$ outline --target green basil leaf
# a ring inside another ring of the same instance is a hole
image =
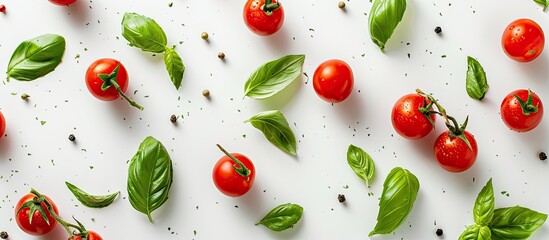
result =
[[[297,204],[293,204],[287,203],[288,204],[283,204],[276,207],[269,212],[265,217],[255,224],[256,226],[261,224],[270,229],[274,231],[282,231],[292,227],[300,220],[303,212],[303,208]]]
[[[53,71],[61,61],[65,50],[65,39],[61,36],[53,34],[45,34],[32,39],[27,40],[21,43],[16,49],[12,55],[7,70],[8,79],[12,78],[23,81],[31,81],[43,76]]]
[[[135,46],[146,52],[161,53],[165,51],[167,43],[167,39],[165,34],[162,28],[152,19],[148,17],[134,13],[125,13],[122,22],[122,34],[125,39],[130,42],[130,46]]]
[[[152,222],[151,213],[160,207],[167,201],[173,178],[173,171],[171,158],[163,145],[157,140],[149,136],[141,143],[136,153],[129,164],[127,187],[130,203],[136,210],[147,215],[150,222]]]
[[[349,165],[358,177],[362,178],[368,185],[370,180],[374,176],[375,168],[374,162],[372,158],[371,158],[369,154],[359,147],[355,146],[351,144],[348,148],[347,153],[347,161]]]
[[[91,195],[74,185],[68,182],[65,182],[68,188],[73,194],[77,199],[80,202],[85,206],[87,207],[94,208],[101,208],[109,206],[116,198],[119,194],[121,192],[117,192],[112,194],[100,196]]]
[[[406,0],[375,0],[372,7],[370,11],[369,22],[370,35],[373,42],[379,47],[382,52],[384,52],[386,42],[387,42],[392,35],[397,26],[402,19],[406,8]]]
[[[268,140],[277,147],[287,153],[292,155],[296,155],[296,141],[295,136],[283,114],[278,110],[267,111],[261,112],[253,116],[248,120],[244,121],[250,123],[256,128],[263,132],[263,133]]]
[[[485,95],[489,88],[487,81],[486,74],[483,68],[479,62],[475,59],[469,56],[467,57],[468,67],[466,79],[466,89],[469,96],[474,99],[481,100],[483,99]]]
[[[540,213],[520,206],[513,207],[496,209],[492,220],[489,226],[492,232],[493,239],[496,240],[500,239],[511,240],[526,239],[541,226],[543,225],[547,218],[547,214]]]
[[[305,55],[289,55],[279,59],[266,63],[258,68],[249,78],[245,84],[244,88],[245,96],[247,96],[256,99],[265,99],[270,97],[281,91],[297,78],[301,73],[303,64],[305,59]]]
[[[417,177],[407,170],[399,167],[396,167],[389,173],[385,180],[382,194],[379,205],[380,207],[377,218],[377,223],[373,231],[368,235],[371,236],[378,234],[389,234],[398,228],[406,218],[411,211],[419,190],[420,185]]]
[[[537,3],[541,4],[543,6],[543,10],[541,11],[545,11],[549,5],[549,0],[533,0]]]
[[[491,240],[491,233],[489,228],[485,226],[473,225],[468,227],[467,227],[465,231],[461,234],[458,240]]]
[[[473,211],[475,223],[481,226],[487,226],[491,221],[493,217],[494,211],[494,196],[492,182],[491,178],[487,183],[482,189],[478,195],[477,199],[476,199]]]
[[[181,58],[175,50],[176,49],[170,48],[166,48],[164,56],[164,61],[168,72],[170,76],[171,80],[176,88],[177,89],[179,89],[182,83],[184,71],[185,71],[185,68]]]

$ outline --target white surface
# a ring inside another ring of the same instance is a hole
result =
[[[168,8],[169,1],[81,0],[69,7],[58,7],[44,0],[4,0],[8,14],[0,14],[0,68],[5,69],[13,51],[21,41],[46,33],[56,33],[66,37],[67,47],[63,61],[54,72],[33,82],[13,81],[0,85],[0,108],[7,120],[7,137],[0,139],[0,230],[8,231],[12,240],[33,239],[19,230],[13,219],[14,205],[32,186],[55,200],[64,218],[74,216],[107,239],[366,239],[375,224],[383,180],[392,167],[401,166],[413,172],[420,179],[421,188],[413,210],[401,227],[393,234],[371,239],[438,239],[434,232],[438,227],[444,230],[444,239],[456,239],[466,226],[473,223],[471,210],[477,194],[489,178],[493,178],[497,207],[520,205],[549,214],[547,184],[549,178],[547,162],[538,161],[537,153],[548,150],[549,116],[531,133],[519,134],[506,129],[499,116],[499,104],[507,93],[518,88],[530,88],[548,102],[549,50],[545,50],[537,60],[525,65],[505,57],[500,45],[501,33],[510,21],[524,17],[534,19],[549,34],[549,17],[532,1],[410,1],[404,18],[383,55],[369,39],[367,19],[371,3],[367,1],[348,1],[346,13],[337,8],[337,0],[283,1],[286,17],[282,31],[271,37],[257,37],[245,27],[241,16],[244,1],[203,1],[173,0],[173,7]],[[396,99],[419,88],[432,93],[461,121],[470,115],[469,131],[475,134],[480,150],[477,163],[463,174],[448,173],[437,165],[432,153],[433,140],[445,129],[440,120],[434,133],[419,141],[408,141],[395,134],[390,122],[390,110]],[[260,101],[242,97],[244,84],[249,74],[264,62],[289,54],[306,53],[304,71],[311,77],[317,65],[330,58],[342,58],[352,66],[355,76],[355,87],[349,99],[333,106],[316,97],[310,81],[304,77],[274,100]],[[149,134],[159,139],[169,150],[174,163],[174,181],[169,201],[153,214],[154,224],[149,223],[146,216],[134,210],[129,203],[126,190],[127,162],[134,154],[140,142]],[[121,34],[120,23],[124,12],[135,12],[154,18],[165,30],[170,44],[175,44],[186,66],[182,89],[176,91],[169,79],[161,58],[128,46]],[[103,57],[117,58],[124,63],[130,74],[129,96],[146,108],[142,113],[122,101],[104,102],[95,99],[85,87],[84,74],[90,62]],[[230,151],[244,153],[254,160],[257,171],[256,182],[251,191],[241,198],[227,198],[216,189],[211,179],[212,166],[222,155],[215,143],[220,143]],[[288,119],[298,140],[298,158],[292,158],[269,143],[259,131],[242,122],[259,111],[280,109]],[[286,202],[298,203],[305,208],[303,218],[294,228],[279,234],[254,224],[273,207]],[[477,58],[484,67],[491,87],[483,103],[470,99],[464,88],[467,54]],[[360,146],[373,156],[377,168],[375,180],[369,190],[346,164],[346,149],[349,144]],[[69,181],[92,193],[99,194],[121,190],[122,194],[109,208],[95,210],[81,206],[63,184]],[[531,239],[549,239],[549,226],[542,226]],[[62,228],[58,227],[54,233],[41,239],[66,239]],[[176,128],[168,121],[171,114],[185,115]],[[204,30],[210,34],[210,43],[204,42],[199,36]],[[211,101],[201,96],[203,88],[212,91]],[[22,92],[32,95],[28,103],[19,99]],[[221,50],[227,55],[225,64],[216,57]],[[346,204],[337,203],[339,193],[347,196]],[[66,140],[70,133],[76,134],[77,144]],[[433,32],[435,26],[443,27],[442,37]]]

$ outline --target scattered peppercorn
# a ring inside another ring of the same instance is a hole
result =
[[[434,30],[435,33],[440,34],[442,32],[442,28],[439,26],[437,26]]]
[[[540,152],[539,155],[539,159],[543,161],[546,160],[547,160],[547,156],[545,152]]]
[[[202,95],[205,97],[209,97],[210,95],[210,91],[208,89],[204,89],[206,90],[203,90]]]
[[[338,200],[341,204],[342,203],[346,201],[346,199],[345,195],[341,194],[339,194],[338,196]]]
[[[344,9],[346,6],[345,2],[341,1],[338,3],[338,7],[341,9]]]
[[[172,114],[170,118],[170,120],[172,123],[176,123],[177,121],[177,116],[174,114]]]
[[[0,231],[0,238],[4,239],[8,239],[9,237],[8,233],[6,231],[2,231],[1,233]]]
[[[437,229],[436,232],[437,237],[438,236],[442,236],[443,234],[443,230],[441,229]]]
[[[207,32],[202,32],[201,37],[203,40],[208,40],[209,36]]]
[[[29,100],[27,99],[31,96],[26,93],[25,93],[21,95],[21,99],[24,100]]]
[[[5,5],[1,4],[3,5],[0,5],[0,11],[1,13],[5,13],[6,9]]]
[[[224,60],[225,56],[226,55],[222,52],[219,52],[218,54],[218,58],[222,60]]]
[[[70,134],[68,138],[70,141],[75,141],[76,139],[74,134]]]

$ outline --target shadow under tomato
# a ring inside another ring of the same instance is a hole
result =
[[[117,115],[125,118],[129,119],[133,117],[136,111],[140,111],[140,110],[132,106],[125,100],[121,98],[118,99],[113,101],[107,102],[104,104],[108,104],[111,111]],[[129,88],[126,92],[126,93],[130,99],[134,99],[133,90],[132,92]],[[143,106],[141,102],[136,102],[142,106]],[[145,107],[143,111],[147,110],[146,109]]]
[[[67,8],[69,13],[68,18],[70,18],[69,22],[73,23],[80,28],[81,28],[82,24],[88,21],[88,15],[89,17],[88,11],[90,11],[90,9],[87,5],[88,1],[82,0],[77,0],[77,1],[71,4],[67,7],[61,7],[60,5],[60,9],[62,9],[62,11],[67,11]]]
[[[534,60],[530,62],[525,63],[521,63],[517,62],[517,64],[520,64],[519,67],[529,78],[528,80],[536,82],[547,82],[549,79],[539,79],[539,77],[542,77],[549,78],[549,68],[546,66],[549,66],[549,55],[547,52],[547,48],[544,52]]]
[[[240,197],[233,198],[233,204],[239,206],[240,209],[243,209],[246,214],[248,219],[257,219],[253,221],[258,221],[264,216],[258,216],[262,214],[263,205],[264,201],[264,195],[268,194],[263,192],[263,187],[256,177],[254,184],[251,189],[247,193]]]
[[[12,148],[12,144],[10,139],[9,138],[9,129],[6,129],[6,130],[4,134],[0,139],[0,160],[6,160],[10,157],[7,157],[11,154]],[[7,133],[8,136],[6,136]]]
[[[257,36],[266,40],[261,42],[266,46],[262,49],[268,49],[276,53],[282,53],[286,54],[288,51],[290,47],[290,38],[286,29],[283,25],[282,28],[276,33],[272,35],[268,36]]]
[[[63,227],[59,224],[58,223],[54,230],[46,235],[42,238],[39,239],[46,240],[59,240],[68,239],[68,236],[66,232]]]
[[[294,97],[300,88],[302,84],[303,73],[299,75],[293,82],[281,91],[269,98],[260,101],[266,108],[271,109],[280,109],[287,105]]]
[[[333,106],[339,114],[336,115],[340,117],[349,122],[369,122],[363,115],[364,111],[364,107],[363,102],[359,93],[353,90],[351,94],[347,99],[343,101],[338,103],[334,103]],[[326,103],[329,104],[331,103]]]

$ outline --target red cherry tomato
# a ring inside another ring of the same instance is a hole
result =
[[[114,59],[107,58],[103,58],[96,61],[91,64],[87,70],[85,78],[87,87],[91,94],[97,98],[104,101],[112,101],[118,99],[120,96],[119,92],[112,86],[103,91],[102,87],[104,82],[99,76],[99,74],[111,74],[115,69],[119,65],[118,73],[116,77],[116,81],[120,88],[122,92],[126,92],[128,85],[128,73],[126,69],[123,64],[118,61]]]
[[[531,130],[538,126],[542,119],[544,110],[543,109],[543,105],[537,94],[525,89],[521,89],[512,92],[507,95],[502,102],[500,110],[501,112],[501,116],[506,126],[515,131],[520,132],[526,132]]]
[[[243,14],[244,21],[248,28],[253,32],[258,35],[265,36],[271,35],[277,32],[281,27],[284,21],[284,10],[281,4],[276,0],[247,0],[247,1],[244,7]]]
[[[103,238],[97,233],[93,231],[88,231],[87,230],[88,234],[86,239],[89,240],[103,240]],[[82,237],[78,236],[76,236],[72,239],[70,238],[67,240],[82,240]]]
[[[539,56],[544,48],[545,39],[543,30],[537,23],[529,19],[519,19],[510,23],[504,31],[502,37],[501,41],[504,52],[512,59],[521,62],[530,62]]]
[[[0,114],[0,137],[1,139],[4,135],[6,127],[6,122],[4,117],[1,111]]]
[[[62,6],[67,6],[75,2],[77,0],[49,0],[51,3]]]
[[[241,196],[249,191],[253,184],[255,177],[255,168],[251,160],[243,154],[235,153],[230,153],[230,154],[220,147],[226,155],[220,158],[213,168],[213,181],[219,191],[228,196],[235,197]]]
[[[345,62],[341,60],[333,59],[324,62],[318,66],[314,73],[313,84],[314,89],[318,96],[327,102],[336,103],[343,101],[351,94],[354,84],[354,76],[351,67]]]
[[[434,151],[435,157],[441,167],[450,172],[462,172],[470,168],[475,163],[478,153],[478,149],[476,141],[473,135],[467,131],[464,131],[463,134],[470,144],[471,148],[461,139],[457,137],[450,136],[450,132],[446,131],[437,138],[434,145]]]
[[[391,117],[393,126],[396,132],[403,137],[409,139],[414,140],[422,138],[429,134],[433,128],[433,125],[435,121],[435,114],[431,113],[429,116],[433,123],[430,122],[426,115],[421,112],[420,109],[425,109],[429,103],[428,99],[418,94],[407,94],[399,99],[393,106]],[[431,105],[428,110],[433,110]]]
[[[32,202],[37,195],[30,193],[23,196],[16,205],[15,210],[15,219],[17,224],[22,230],[28,234],[37,236],[44,235],[52,231],[55,227],[57,223],[50,213],[45,203],[43,202],[34,206],[41,207],[44,211],[49,223],[46,220],[42,215],[39,210],[35,210],[32,214],[30,211],[30,207],[26,206],[21,209],[22,206],[26,204],[36,204]],[[46,196],[45,198],[51,205],[55,213],[58,214],[58,210],[56,205],[50,198]],[[32,222],[29,221],[29,215],[32,215]]]

